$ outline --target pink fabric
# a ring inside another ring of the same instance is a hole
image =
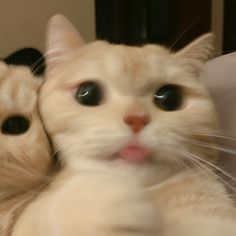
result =
[[[216,105],[217,109],[219,113],[221,123],[223,128],[222,135],[228,135],[233,136],[236,140],[236,52],[224,55],[209,61],[206,66],[201,78],[208,88]],[[226,165],[226,169],[231,172],[229,173],[236,177],[236,155],[230,155],[222,152],[223,161]],[[229,147],[236,151],[236,141],[225,140],[221,139],[222,141],[222,145]]]

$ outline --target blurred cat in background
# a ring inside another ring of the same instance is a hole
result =
[[[10,235],[12,225],[20,212],[24,206],[37,195],[38,191],[48,183],[51,170],[51,150],[49,141],[42,125],[38,110],[38,95],[39,89],[42,83],[41,79],[37,78],[31,73],[29,68],[24,66],[18,66],[8,65],[1,61],[0,66],[0,154],[0,235],[5,236]]]
[[[100,40],[86,45],[75,28],[62,16],[54,16],[50,22],[47,36],[48,42],[46,80],[40,92],[40,110],[46,129],[60,153],[59,158],[65,167],[44,193],[26,208],[16,224],[12,236],[46,235],[51,236],[132,236],[136,235],[149,236],[223,236],[236,236],[236,215],[233,202],[212,169],[217,156],[217,151],[207,146],[216,144],[215,136],[219,131],[218,120],[214,105],[207,91],[198,78],[204,64],[211,54],[213,37],[210,33],[202,36],[178,52],[174,53],[163,47],[156,45],[148,45],[141,47],[133,47],[121,45],[113,45]]]

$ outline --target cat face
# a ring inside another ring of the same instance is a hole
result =
[[[81,166],[88,162],[91,168],[91,160],[102,163],[114,163],[121,162],[128,166],[153,166],[161,168],[172,166],[191,158],[195,155],[202,158],[211,159],[216,155],[205,148],[193,145],[194,142],[201,142],[212,141],[210,137],[206,137],[200,134],[213,133],[217,130],[217,121],[213,105],[205,89],[198,80],[200,69],[211,49],[212,36],[207,35],[197,40],[179,52],[175,54],[160,46],[152,45],[141,47],[134,47],[119,45],[113,45],[106,42],[99,41],[85,45],[81,42],[81,38],[68,22],[59,15],[52,19],[49,27],[48,44],[49,42],[47,80],[42,88],[40,100],[42,115],[48,131],[60,151],[65,164],[77,163]]]
[[[8,66],[4,63],[0,61],[0,147],[0,176],[1,180],[0,185],[1,194],[15,193],[19,191],[26,190],[32,186],[37,184],[38,181],[42,181],[43,176],[47,173],[50,163],[50,149],[49,142],[42,126],[38,111],[37,104],[38,91],[41,84],[41,80],[34,78],[29,69],[25,67],[13,66]]]

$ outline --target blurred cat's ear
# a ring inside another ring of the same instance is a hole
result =
[[[198,60],[204,62],[208,60],[212,55],[212,53],[214,49],[213,42],[214,44],[214,36],[212,33],[208,33],[206,34],[205,34],[196,39],[181,50],[178,52],[176,54],[177,57],[181,57],[182,58]]]
[[[47,75],[51,73],[55,66],[57,66],[66,54],[71,52],[85,44],[84,43],[84,41],[79,33],[75,27],[62,15],[59,15],[59,14],[54,16],[49,20],[47,29],[46,40],[46,54],[47,68],[46,73]]]
[[[214,36],[212,33],[208,33],[201,36],[176,53],[173,55],[178,58],[178,62],[184,66],[185,66],[186,70],[197,75],[199,75],[205,62],[212,57],[213,52],[214,48],[213,44],[214,42]]]

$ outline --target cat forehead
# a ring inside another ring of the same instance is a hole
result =
[[[112,63],[118,66],[124,67],[127,69],[130,67],[141,64],[146,65],[150,63],[150,61],[160,61],[165,58],[166,59],[170,59],[170,54],[168,50],[163,47],[156,45],[146,45],[142,47],[129,46],[125,45],[116,45],[103,41],[96,41],[96,42],[89,44],[81,49],[83,50],[78,51],[78,55],[79,61],[88,60],[98,60],[104,62],[108,65]]]
[[[140,81],[140,83],[148,83],[147,79],[154,80],[152,79],[170,77],[170,75],[175,73],[179,68],[176,63],[175,59],[169,51],[163,47],[154,45],[147,45],[142,47],[138,47],[119,45],[114,45],[104,42],[96,42],[86,46],[74,53],[74,59],[68,61],[71,66],[68,70],[68,74],[72,72],[72,80],[87,79],[104,79],[112,81],[121,85],[123,80],[125,87],[127,82]]]
[[[37,93],[40,85],[40,81],[36,81],[37,79],[33,76],[28,68],[21,66],[8,66],[1,63],[0,64],[0,109],[1,113],[10,112],[18,112],[29,113],[33,111],[36,103],[37,97]]]

